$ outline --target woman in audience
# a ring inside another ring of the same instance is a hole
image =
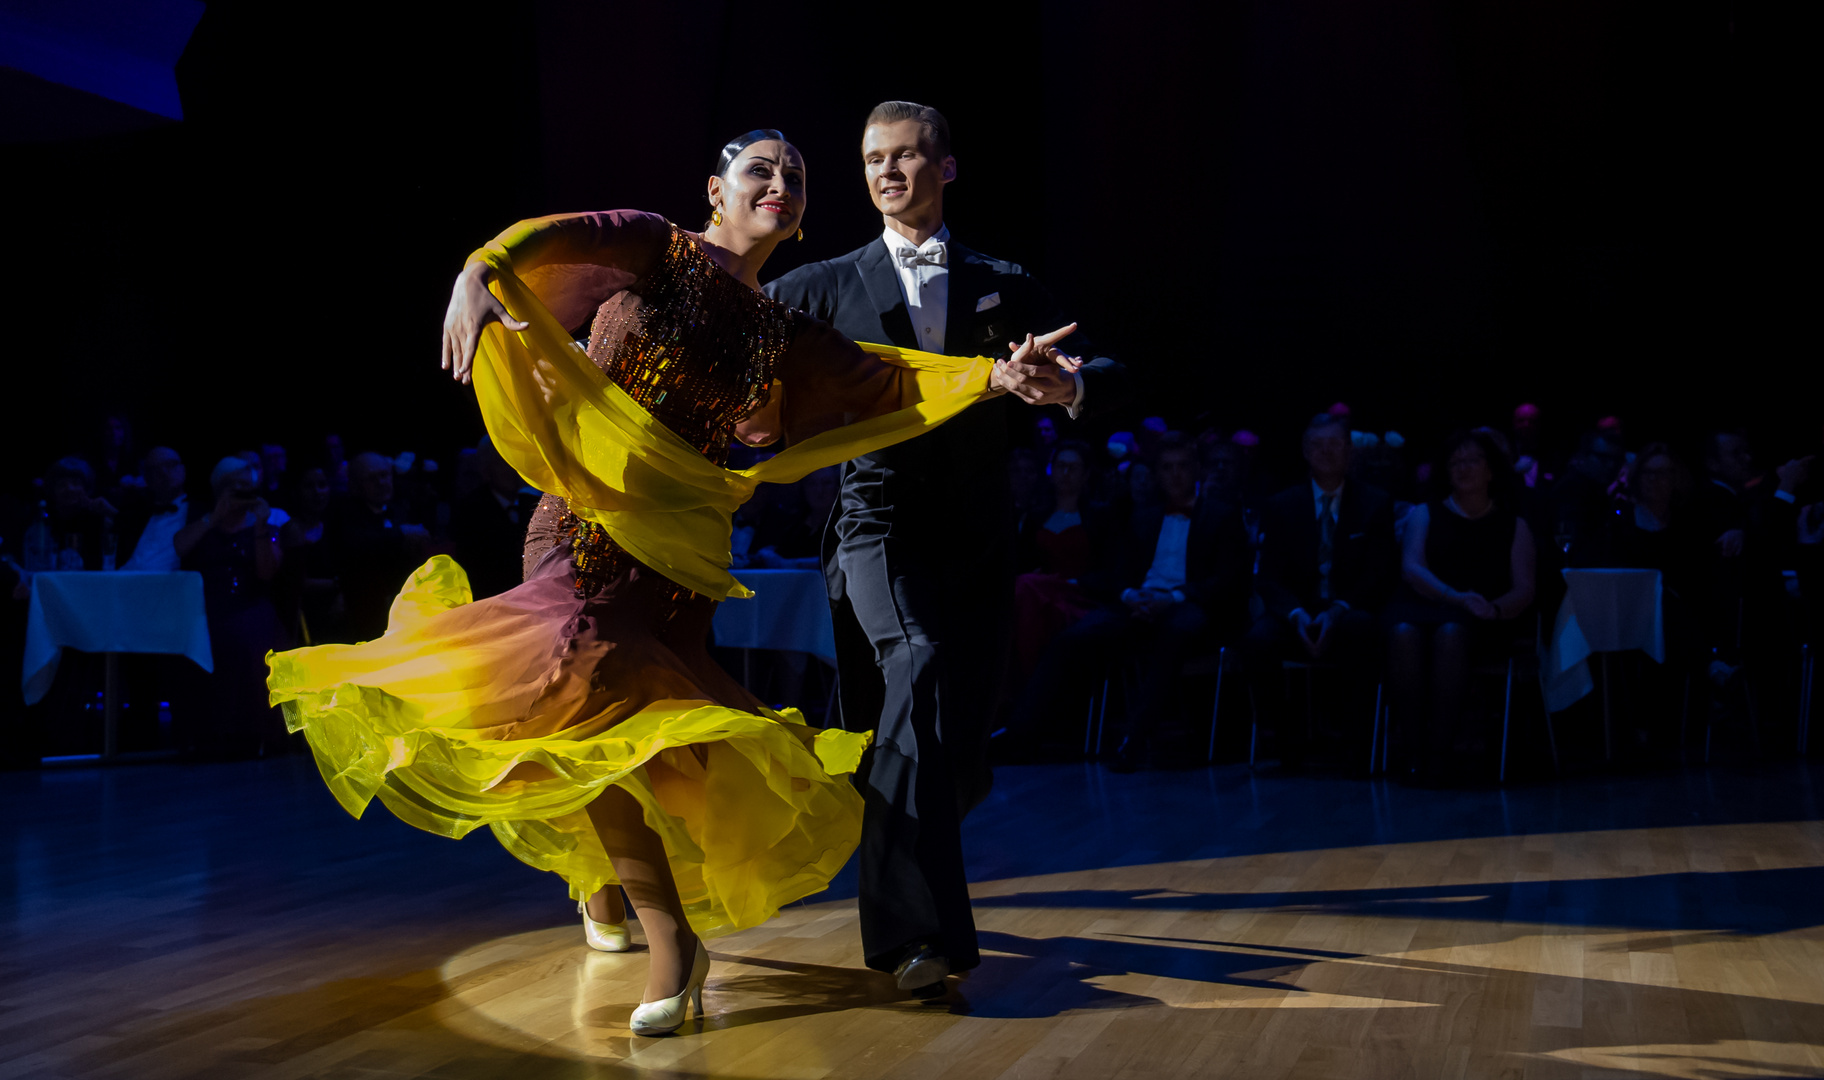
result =
[[[1392,625],[1389,662],[1393,700],[1410,768],[1421,781],[1439,782],[1455,747],[1473,657],[1498,655],[1516,636],[1515,622],[1531,610],[1535,572],[1534,540],[1512,497],[1513,472],[1499,446],[1483,431],[1456,433],[1445,444],[1440,471],[1450,488],[1446,496],[1414,508],[1408,517],[1402,542],[1403,595],[1390,605],[1388,615]]]
[[[1066,440],[1053,451],[1049,468],[1050,508],[1029,513],[1021,523],[1020,549],[1023,573],[1016,578],[1016,646],[1022,681],[1030,676],[1050,639],[1094,606],[1078,584],[1091,571],[1099,538],[1091,534],[1097,521],[1084,495],[1089,473],[1089,453],[1086,444]]]
[[[200,729],[187,734],[188,748],[209,757],[240,757],[285,751],[285,726],[278,710],[267,705],[265,653],[288,645],[274,602],[272,586],[282,564],[282,551],[270,519],[271,507],[261,498],[249,462],[238,456],[223,458],[210,475],[216,503],[212,512],[178,531],[173,540],[183,569],[202,574],[214,667],[203,696],[206,706],[199,714]]]
[[[333,492],[326,468],[314,466],[298,475],[291,499],[297,510],[278,532],[285,559],[285,581],[297,615],[298,638],[305,644],[339,641],[344,607],[339,584],[334,538],[326,521]]]

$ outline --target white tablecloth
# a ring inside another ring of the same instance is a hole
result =
[[[716,643],[723,647],[791,650],[809,653],[832,663],[836,660],[826,581],[820,570],[740,570],[735,575],[756,594],[752,599],[729,599],[719,604],[713,623]]]
[[[164,653],[186,655],[206,671],[214,669],[205,613],[202,577],[194,572],[115,572],[44,572],[33,575],[29,604],[23,680],[24,699],[29,705],[42,699],[53,683],[63,646],[94,653]]]
[[[1563,571],[1568,593],[1559,609],[1543,671],[1544,692],[1548,710],[1555,712],[1567,708],[1592,690],[1593,682],[1587,661],[1590,654],[1638,649],[1663,664],[1665,656],[1661,573],[1653,569],[1567,569]]]

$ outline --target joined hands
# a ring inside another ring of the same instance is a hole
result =
[[[1036,337],[1028,333],[1024,342],[1009,342],[1012,354],[1008,359],[995,362],[991,385],[997,392],[1010,393],[1031,405],[1061,404],[1068,405],[1074,402],[1076,394],[1075,373],[1082,367],[1082,359],[1056,348],[1055,344],[1075,331],[1078,324],[1073,323]]]

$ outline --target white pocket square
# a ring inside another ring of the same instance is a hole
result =
[[[997,306],[1001,305],[1001,298],[999,293],[995,292],[982,297],[978,302],[975,311],[979,313]]]

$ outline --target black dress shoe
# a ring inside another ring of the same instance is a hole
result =
[[[907,956],[898,966],[895,972],[896,983],[899,989],[922,997],[942,993],[944,981],[951,972],[948,960],[934,951],[929,945],[920,944],[911,948]]]

